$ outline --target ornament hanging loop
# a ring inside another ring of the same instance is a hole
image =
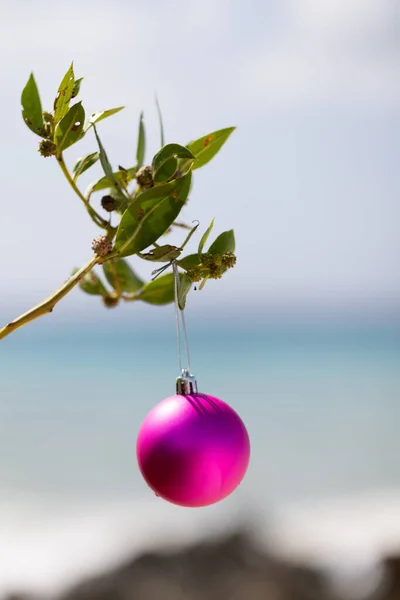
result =
[[[181,374],[176,380],[176,393],[180,395],[188,395],[198,393],[198,388],[196,378],[191,372],[189,348],[184,311],[179,308],[179,298],[180,280],[177,262],[174,260],[172,264],[174,279],[174,298],[175,308],[176,326],[178,355],[178,362]],[[187,362],[187,366],[185,369],[182,365],[181,338],[180,322],[182,324],[185,346]]]

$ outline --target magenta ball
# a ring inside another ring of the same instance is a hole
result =
[[[218,398],[204,394],[176,395],[167,398],[154,407],[144,421],[140,429],[137,441],[137,457],[140,470],[149,487],[159,496],[174,504],[187,507],[200,507],[213,504],[225,498],[237,488],[246,473],[250,457],[250,445],[248,433],[242,420],[232,408]]]

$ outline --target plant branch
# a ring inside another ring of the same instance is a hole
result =
[[[61,169],[71,187],[83,202],[88,212],[95,224],[104,229],[108,229],[109,223],[104,218],[99,215],[82,193],[77,186],[66,166],[62,154],[61,154],[57,159]]]
[[[16,319],[8,324],[0,330],[0,340],[24,325],[52,311],[55,305],[75,287],[87,273],[91,271],[95,265],[99,263],[101,259],[97,256],[93,256],[89,262],[72,276],[55,292],[45,300]]]

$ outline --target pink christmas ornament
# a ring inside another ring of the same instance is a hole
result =
[[[250,445],[248,433],[242,421],[236,412],[222,400],[209,395],[198,393],[195,379],[187,370],[183,370],[182,375],[177,381],[178,394],[167,398],[154,407],[143,422],[137,440],[137,457],[140,470],[146,482],[157,495],[170,502],[184,507],[198,507],[210,505],[224,499],[236,489],[245,475],[250,460]]]

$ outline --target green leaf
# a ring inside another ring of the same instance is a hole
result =
[[[24,121],[30,130],[41,137],[43,137],[44,127],[41,102],[37,86],[33,74],[31,74],[21,94],[22,114]]]
[[[103,176],[103,177],[90,184],[86,193],[92,193],[94,192],[112,188],[113,184],[107,176]],[[117,181],[120,185],[122,183],[122,179],[124,175],[121,171],[116,171],[118,172],[113,172],[113,179]],[[131,179],[135,177],[136,171],[136,166],[126,170],[131,178]]]
[[[74,77],[73,62],[64,76],[64,77],[58,89],[57,95],[54,104],[54,122],[57,123],[67,114],[69,107],[69,103],[72,97],[74,86]]]
[[[83,78],[78,78],[74,83],[74,84],[71,97],[73,99],[79,94],[80,90],[81,83],[83,80]]]
[[[94,123],[93,124],[95,134],[99,147],[99,156],[102,167],[105,174],[107,178],[113,187],[124,196],[123,190],[121,184],[121,180],[114,176],[114,174],[106,153],[97,132],[97,129]],[[122,177],[124,173],[120,172],[120,177]]]
[[[210,247],[208,252],[212,254],[223,254],[226,252],[235,252],[235,238],[233,230],[229,230],[219,235]]]
[[[145,156],[146,142],[145,128],[143,118],[143,111],[140,116],[139,125],[138,139],[136,156],[137,162],[136,168],[139,169],[143,165]]]
[[[177,144],[168,144],[161,149],[154,157],[152,162],[153,178],[156,183],[159,183],[170,180],[178,169],[178,158],[185,159],[189,159],[193,160],[195,158],[191,152],[184,146]]]
[[[183,250],[190,240],[193,235],[197,229],[199,225],[199,222],[197,222],[195,226],[192,228],[191,229],[184,242],[181,246],[182,251]]]
[[[150,282],[144,287],[142,292],[138,295],[138,299],[150,304],[157,305],[161,305],[168,304],[174,301],[174,277],[172,273],[167,274],[159,277],[153,281]]]
[[[82,290],[88,294],[93,295],[99,295],[104,296],[108,295],[108,292],[101,280],[93,271],[92,271],[87,274],[83,278],[80,283],[79,286]],[[75,269],[72,274],[75,274],[79,269]]]
[[[114,189],[110,189],[108,193],[115,201],[115,212],[120,215],[121,215],[125,212],[129,205],[129,202],[125,195],[123,196],[118,192]]]
[[[137,253],[154,243],[170,226],[177,217],[186,201],[190,189],[191,179],[190,171],[186,176],[172,182],[151,188],[142,193],[123,215],[118,228],[114,248],[122,257]]]
[[[164,245],[162,246],[158,246],[147,253],[143,254],[139,253],[140,258],[150,261],[157,262],[169,262],[176,259],[181,254],[182,249],[172,245]]]
[[[99,152],[95,152],[91,153],[85,155],[78,160],[75,164],[73,168],[73,173],[75,181],[81,174],[87,170],[97,162],[99,158]]]
[[[81,102],[79,102],[71,107],[56,127],[54,137],[54,141],[57,147],[57,157],[66,149],[78,141],[82,134],[85,117],[85,112]]]
[[[103,270],[107,280],[114,289],[129,293],[134,293],[144,287],[144,281],[137,276],[128,263],[128,262],[122,259],[118,259],[116,260],[108,261],[103,264]]]
[[[103,111],[93,113],[87,124],[85,128],[85,133],[92,126],[97,123],[104,119],[105,119],[121,111],[124,107],[125,106],[123,106]]]
[[[201,259],[200,259],[198,254],[197,253],[195,254],[189,255],[180,260],[177,260],[177,264],[183,269],[187,270],[191,268],[200,264],[201,263]]]
[[[154,173],[158,170],[164,162],[172,157],[178,158],[182,158],[195,159],[195,157],[191,151],[186,147],[179,144],[171,143],[161,148],[161,150],[153,157],[152,166]]]
[[[183,273],[180,277],[180,283],[178,293],[178,305],[180,310],[184,310],[186,303],[187,295],[191,288],[192,283],[187,274]]]
[[[214,225],[215,218],[214,220],[213,218],[210,225],[202,237],[199,244],[198,249],[198,254],[200,258],[205,245],[205,244]]]
[[[177,180],[169,183],[151,188],[141,193],[138,197],[125,212],[122,217],[118,228],[114,248],[121,256],[128,256],[137,252],[147,247],[161,236],[158,236],[147,243],[143,239],[142,229],[144,224],[156,207],[169,197],[170,194],[175,193],[178,184]]]
[[[153,181],[156,183],[162,183],[170,180],[176,172],[178,168],[178,161],[176,157],[171,157],[162,163],[160,167],[153,175]]]
[[[112,187],[112,183],[108,178],[107,176],[104,176],[99,179],[93,182],[89,185],[87,190],[85,194],[86,196],[91,193],[104,190],[109,189]],[[119,175],[119,172],[114,172],[113,174],[115,178]]]
[[[208,163],[217,153],[235,129],[235,127],[225,128],[211,133],[197,140],[190,142],[187,146],[196,157],[193,167],[194,170],[201,167]]]
[[[161,111],[157,96],[156,97],[156,103],[157,111],[159,119],[160,133],[161,142],[161,146],[164,146],[165,144],[164,137],[164,133],[163,120]]]

